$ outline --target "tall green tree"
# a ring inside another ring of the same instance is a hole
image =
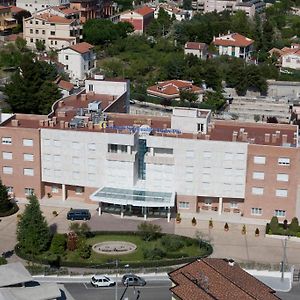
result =
[[[0,213],[4,213],[8,211],[13,207],[13,203],[10,200],[10,198],[7,191],[7,188],[4,184],[3,186],[1,179],[0,182]]]
[[[17,226],[17,238],[19,245],[25,253],[36,255],[46,250],[49,245],[50,237],[50,231],[46,221],[40,209],[40,206],[37,198],[34,194],[28,197],[29,203],[26,207],[25,210],[20,219]]]

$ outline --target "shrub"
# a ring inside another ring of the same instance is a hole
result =
[[[192,219],[192,224],[195,225],[197,224],[197,222],[194,216]]]
[[[91,252],[92,246],[87,244],[84,242],[85,243],[81,243],[80,247],[78,248],[78,252],[81,258],[86,259],[87,259],[91,256]]]
[[[78,245],[78,235],[74,232],[70,232],[69,234],[68,232],[67,239],[67,248],[69,251],[73,251],[77,249]]]
[[[85,223],[79,224],[81,223],[71,223],[69,227],[69,230],[74,232],[79,236],[88,236],[90,232],[90,227]]]
[[[184,246],[184,244],[183,240],[179,237],[174,236],[174,237],[166,235],[161,238],[161,243],[163,247],[164,247],[167,252],[171,251],[172,252],[176,251],[180,249]]]
[[[278,218],[275,216],[273,216],[270,222],[270,228],[274,235],[275,234],[278,232],[279,227]]]
[[[256,235],[258,236],[260,232],[258,227],[257,229],[256,227],[255,234]]]
[[[283,229],[286,230],[288,229],[288,221],[285,219],[283,223]]]
[[[229,226],[227,222],[226,222],[224,226],[224,230],[227,231],[229,230]]]
[[[143,240],[147,241],[156,240],[161,234],[161,227],[158,225],[145,222],[142,223],[138,225],[138,229]]]
[[[246,234],[246,225],[244,224],[242,228],[242,234]]]
[[[181,258],[188,257],[190,256],[186,253],[176,252],[175,253],[169,252],[171,253],[166,253],[166,258],[171,259],[176,259]]]
[[[211,218],[209,221],[209,228],[213,228],[213,220]]]
[[[145,259],[150,260],[157,260],[161,259],[166,256],[166,255],[165,251],[160,248],[156,247],[152,249],[148,249],[148,248],[143,250],[143,255]]]
[[[297,218],[298,217],[294,217],[291,222],[289,226],[289,230],[292,232],[293,232],[297,233],[299,230],[299,222]]]
[[[64,254],[64,252],[66,248],[66,236],[63,234],[54,234],[54,236],[53,236],[50,248],[50,251],[51,253],[60,255]]]
[[[0,256],[0,265],[2,265],[7,264],[7,260],[2,256]]]

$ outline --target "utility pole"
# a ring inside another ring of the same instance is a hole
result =
[[[290,237],[288,236],[289,237],[284,239],[283,252],[283,259],[281,263],[281,281],[285,280],[284,279],[285,266],[286,260],[286,255],[287,239]]]
[[[116,270],[116,278],[115,293],[115,300],[118,300],[118,259],[115,260]]]

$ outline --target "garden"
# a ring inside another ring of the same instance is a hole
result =
[[[270,223],[267,223],[266,228],[266,234],[275,235],[282,235],[300,237],[300,230],[298,218],[294,217],[289,224],[287,220],[282,221],[284,222],[283,223],[279,223],[278,219],[275,215],[271,220]]]

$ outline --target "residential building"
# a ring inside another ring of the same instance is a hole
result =
[[[80,21],[84,24],[87,20],[94,19],[101,14],[99,11],[100,9],[98,5],[99,1],[95,0],[71,0],[70,3],[70,8],[78,10],[80,13]]]
[[[69,3],[69,0],[38,0],[40,1],[32,0],[16,0],[16,6],[23,9],[28,11],[32,14],[49,7],[57,6],[66,5]]]
[[[192,82],[183,80],[168,80],[170,81],[158,82],[156,85],[148,87],[147,92],[149,95],[169,100],[179,100],[180,98],[180,91],[189,91],[196,94],[198,97],[198,101],[202,102],[203,98],[204,91],[202,88],[195,86]]]
[[[168,274],[173,284],[170,290],[174,300],[193,300],[204,299],[211,300],[215,299],[224,300],[245,299],[268,300],[276,300],[280,299],[275,295],[275,291],[245,271],[237,264],[233,260],[214,258],[207,258],[203,259],[199,259],[175,270]]]
[[[57,15],[53,15],[48,13],[43,13],[39,14],[36,14],[24,20],[24,38],[27,42],[27,46],[31,48],[35,48],[36,41],[41,40],[45,44],[46,50],[54,49],[57,50],[79,43],[82,37],[82,27],[77,19],[69,19]]]
[[[71,95],[74,90],[74,85],[70,82],[63,80],[60,78],[54,83],[56,83],[58,87],[62,94],[62,97],[66,97],[70,95]]]
[[[64,69],[66,73],[70,76],[71,82],[79,84],[83,82],[83,80],[87,78],[95,68],[96,59],[96,55],[93,50],[93,46],[85,42],[83,42],[68,47],[60,50],[58,54],[58,61],[64,65]]]
[[[120,21],[123,22],[127,22],[132,24],[134,28],[134,32],[140,34],[144,33],[146,28],[151,22],[154,18],[154,9],[153,9],[149,7],[145,6],[132,11],[130,11],[124,12],[120,14]]]
[[[184,54],[186,55],[191,54],[196,56],[201,59],[206,60],[207,58],[208,53],[208,49],[207,44],[203,43],[195,42],[187,42],[184,47]]]
[[[171,17],[176,19],[178,21],[189,20],[192,18],[193,14],[193,12],[191,11],[181,9],[174,5],[172,5],[165,3],[161,3],[154,7],[154,18],[156,19],[158,18],[159,10],[162,9]]]
[[[17,21],[12,16],[12,12],[10,7],[4,6],[0,6],[0,35],[5,35],[11,33],[12,29],[16,27],[17,25]]]
[[[300,44],[296,44],[294,43],[290,45],[292,46],[290,47],[285,47],[281,49],[274,48],[269,51],[270,56],[271,55],[275,55],[278,59],[278,61],[277,66],[285,68],[296,69],[300,69]]]
[[[219,55],[226,55],[241,58],[246,60],[251,58],[251,54],[253,51],[254,40],[251,39],[241,35],[238,33],[227,33],[229,34],[213,38],[213,44],[217,48]]]

